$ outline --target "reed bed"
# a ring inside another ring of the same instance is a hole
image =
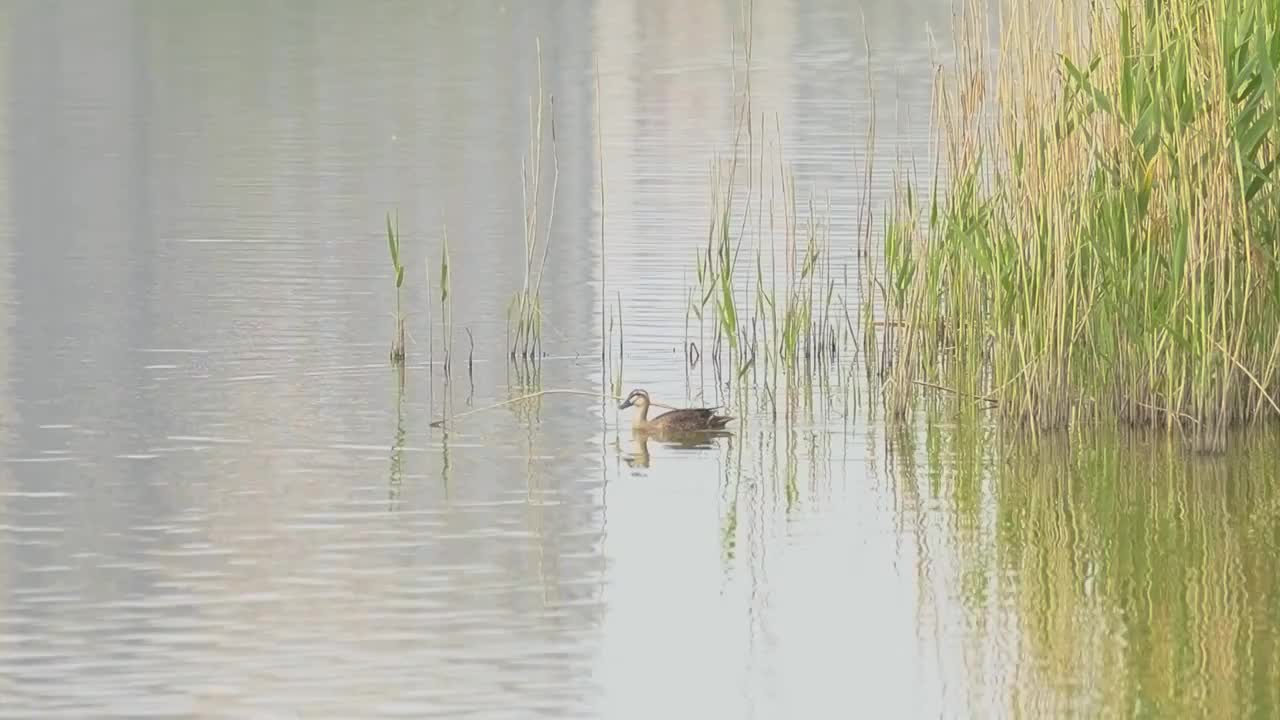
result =
[[[1230,427],[1280,414],[1280,266],[1276,263],[1280,203],[1275,174],[1279,138],[1276,68],[1280,63],[1280,6],[1269,0],[1182,0],[1088,4],[1059,0],[1046,8],[1029,0],[1012,0],[1003,13],[997,63],[988,51],[984,7],[972,2],[956,26],[957,66],[938,82],[933,109],[940,164],[928,192],[906,181],[899,186],[885,239],[887,303],[906,328],[894,336],[887,403],[899,415],[910,409],[914,379],[960,382],[997,404],[1004,418],[1039,429],[1056,428],[1110,414],[1129,424],[1182,430],[1203,450],[1220,450]]]
[[[926,387],[995,409],[1012,425],[1049,430],[1107,417],[1184,433],[1202,450],[1223,450],[1229,428],[1280,415],[1280,192],[1277,183],[1280,5],[1270,0],[1177,0],[1167,3],[1009,0],[1003,4],[998,43],[991,47],[985,4],[971,1],[956,18],[954,64],[937,78],[932,114],[936,162],[926,183],[903,175],[883,216],[882,265],[874,257],[869,165],[857,239],[857,291],[853,300],[832,265],[830,235],[813,195],[802,207],[781,152],[772,165],[765,161],[765,122],[754,123],[750,108],[750,13],[746,12],[747,85],[738,113],[731,159],[713,163],[711,216],[706,244],[697,255],[685,326],[695,318],[699,345],[685,351],[740,380],[760,366],[785,369],[786,382],[812,378],[849,357],[864,362],[868,380],[878,380],[891,417],[905,417]],[[759,218],[768,208],[768,268],[760,219],[754,234],[755,277],[748,279],[752,208]],[[775,232],[781,233],[783,266],[776,264]]]

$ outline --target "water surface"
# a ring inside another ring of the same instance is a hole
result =
[[[727,390],[705,366],[687,370],[681,355],[693,253],[706,239],[712,162],[733,144],[733,47],[739,4],[619,3],[54,2],[0,3],[0,697],[0,717],[548,717],[1116,716],[1273,716],[1280,708],[1277,437],[1242,437],[1225,458],[1186,457],[1171,440],[1101,432],[1018,444],[974,410],[926,406],[907,427],[886,422],[845,377],[767,403],[757,386]],[[854,243],[873,119],[873,196],[888,196],[896,157],[929,159],[930,35],[946,36],[950,3],[756,2],[751,101],[777,131],[803,193],[832,203],[828,224],[841,270],[857,265]],[[535,372],[505,362],[506,307],[524,275],[520,173],[540,37],[546,91],[554,96],[560,181],[543,297],[546,358]],[[429,422],[541,388],[600,389],[601,300],[625,327],[624,381],[673,404],[727,401],[742,418],[734,436],[691,448],[636,441],[626,416],[585,397],[560,395],[459,419],[442,432]],[[411,347],[403,384],[386,363],[394,303],[381,223],[395,208],[404,234]],[[447,385],[438,363],[446,343],[437,308],[428,322],[425,266],[438,262],[447,228],[451,255],[454,371]],[[605,243],[602,284],[599,148],[603,148]]]

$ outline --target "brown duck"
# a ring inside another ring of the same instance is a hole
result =
[[[722,430],[728,422],[736,418],[716,414],[717,408],[698,408],[676,409],[662,414],[650,420],[647,416],[651,402],[648,393],[642,389],[636,389],[631,392],[618,409],[624,409],[634,406],[639,409],[639,418],[633,422],[633,429],[638,431],[659,432],[673,432],[677,433]]]

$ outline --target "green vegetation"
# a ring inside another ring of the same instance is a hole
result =
[[[751,182],[766,164],[763,146],[754,160],[749,81],[726,177],[713,173],[712,219],[706,247],[699,252],[689,314],[713,319],[710,358],[743,374],[761,360],[786,368],[788,380],[822,374],[824,360],[837,362],[851,346],[883,389],[887,409],[897,418],[909,414],[923,386],[990,404],[1015,425],[1048,430],[1107,417],[1184,432],[1201,450],[1221,450],[1228,428],[1280,412],[1280,256],[1276,242],[1280,219],[1276,166],[1280,145],[1276,69],[1280,64],[1280,6],[1270,0],[1181,0],[1163,3],[1126,1],[1083,8],[1064,2],[1048,13],[1032,2],[1013,2],[1004,14],[997,62],[991,59],[984,6],[972,2],[957,22],[955,68],[937,84],[933,112],[938,156],[927,191],[909,179],[899,182],[885,218],[883,265],[860,277],[861,307],[850,308],[837,286],[826,228],[809,199],[806,218],[798,222],[795,182],[778,160],[781,203]],[[754,311],[743,314],[740,254],[754,205],[768,207],[769,268],[763,259],[763,232],[757,219]],[[733,217],[743,127],[748,142],[742,217]],[[868,224],[858,223],[859,258],[872,256]],[[779,219],[783,244],[781,284],[772,243]]]
[[[1280,210],[1275,173],[1279,139],[1276,68],[1280,65],[1280,7],[1270,0],[1177,0],[1164,2],[1095,3],[1085,14],[1069,3],[1046,16],[1034,2],[1014,2],[1004,19],[998,66],[991,68],[984,49],[986,21],[979,7],[971,6],[957,33],[958,67],[936,90],[934,115],[947,182],[938,168],[927,201],[909,182],[900,186],[885,242],[889,312],[906,326],[894,339],[888,404],[899,415],[908,409],[912,379],[923,378],[991,398],[1005,417],[1038,428],[1056,428],[1108,414],[1132,424],[1183,430],[1204,450],[1222,449],[1226,428],[1280,412],[1275,400],[1280,386],[1280,274],[1276,242]]]
[[[735,131],[730,155],[714,160],[711,170],[711,208],[706,244],[695,253],[695,285],[688,291],[684,353],[689,367],[707,361],[719,381],[759,387],[774,406],[779,396],[789,397],[791,388],[841,379],[841,371],[855,361],[858,344],[847,281],[847,267],[834,264],[829,200],[820,203],[815,190],[801,200],[792,169],[784,158],[780,122],[753,113],[751,91],[752,5],[743,4],[742,52],[744,85],[737,88],[738,71],[735,66]]]
[[[698,320],[702,337],[708,315],[712,319],[709,338],[712,360],[727,361],[740,378],[757,364],[780,366],[789,372],[815,373],[817,366],[833,358],[848,334],[842,335],[837,320],[842,311],[836,294],[827,219],[819,220],[813,199],[809,199],[804,224],[797,222],[795,178],[785,166],[778,172],[782,198],[751,196],[752,186],[746,189],[744,218],[736,223],[730,212],[734,201],[733,176],[737,173],[736,158],[729,166],[727,179],[713,173],[712,216],[705,247],[695,257],[697,287],[690,293],[688,315]],[[780,286],[775,233],[771,232],[768,271],[761,246],[755,248],[754,269],[741,259],[743,226],[748,220],[751,203],[768,204],[770,229],[781,223],[783,250]],[[750,287],[743,300],[741,284]],[[733,238],[735,223],[739,229],[737,241]]]
[[[508,322],[509,352],[511,358],[534,359],[541,355],[541,336],[542,320],[540,300],[540,289],[546,266],[558,188],[559,170],[554,117],[554,98],[548,98],[544,95],[541,45],[540,38],[537,43],[538,93],[535,109],[530,99],[530,130],[529,153],[522,161],[522,187],[525,213],[524,240],[525,263],[523,285],[513,298],[508,308]],[[541,256],[539,260],[539,215],[543,152],[544,107],[548,115],[552,148],[553,177],[549,203],[548,218],[542,231]]]
[[[400,238],[398,226],[398,215],[394,221],[391,213],[387,213],[386,220],[386,230],[396,293],[396,302],[393,339],[390,354],[390,360],[393,365],[403,366],[405,359],[405,317],[401,309],[401,294],[404,277],[404,267],[400,260]]]
[[[1050,430],[1106,418],[1183,433],[1200,449],[1221,450],[1229,428],[1280,414],[1280,191],[1275,174],[1280,145],[1277,69],[1280,64],[1280,6],[1273,0],[1173,0],[1169,2],[1059,3],[1046,10],[1030,0],[1013,0],[1002,15],[998,52],[991,50],[984,4],[974,1],[957,17],[954,67],[938,77],[932,113],[936,155],[927,184],[903,174],[883,215],[883,253],[874,237],[869,165],[855,235],[853,289],[847,261],[833,262],[829,204],[814,190],[802,201],[782,151],[779,124],[753,114],[751,96],[751,6],[744,6],[745,86],[734,68],[735,128],[731,154],[713,163],[707,243],[695,253],[696,279],[687,296],[685,358],[712,369],[718,382],[760,387],[774,403],[794,385],[847,380],[860,361],[870,388],[882,393],[891,418],[910,414],[925,387],[994,409],[1014,426]],[[540,286],[546,269],[559,178],[553,99],[544,95],[539,41],[537,98],[531,98],[529,150],[521,165],[524,206],[524,281],[508,307],[508,353],[513,360],[542,357]],[[602,376],[617,392],[624,364],[621,338],[613,367],[613,316],[601,291]],[[550,207],[544,192],[544,122],[551,140]],[[448,336],[448,242],[440,263]],[[388,234],[399,291],[398,234],[388,217]],[[605,255],[603,149],[601,145],[601,256]],[[403,322],[398,312],[393,360],[403,357]],[[866,158],[873,155],[874,126],[868,129]],[[622,336],[621,297],[616,322]]]

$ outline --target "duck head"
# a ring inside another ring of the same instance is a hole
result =
[[[649,397],[646,391],[642,389],[634,389],[627,397],[624,402],[619,405],[619,409],[625,409],[634,406],[644,411],[650,405]]]

